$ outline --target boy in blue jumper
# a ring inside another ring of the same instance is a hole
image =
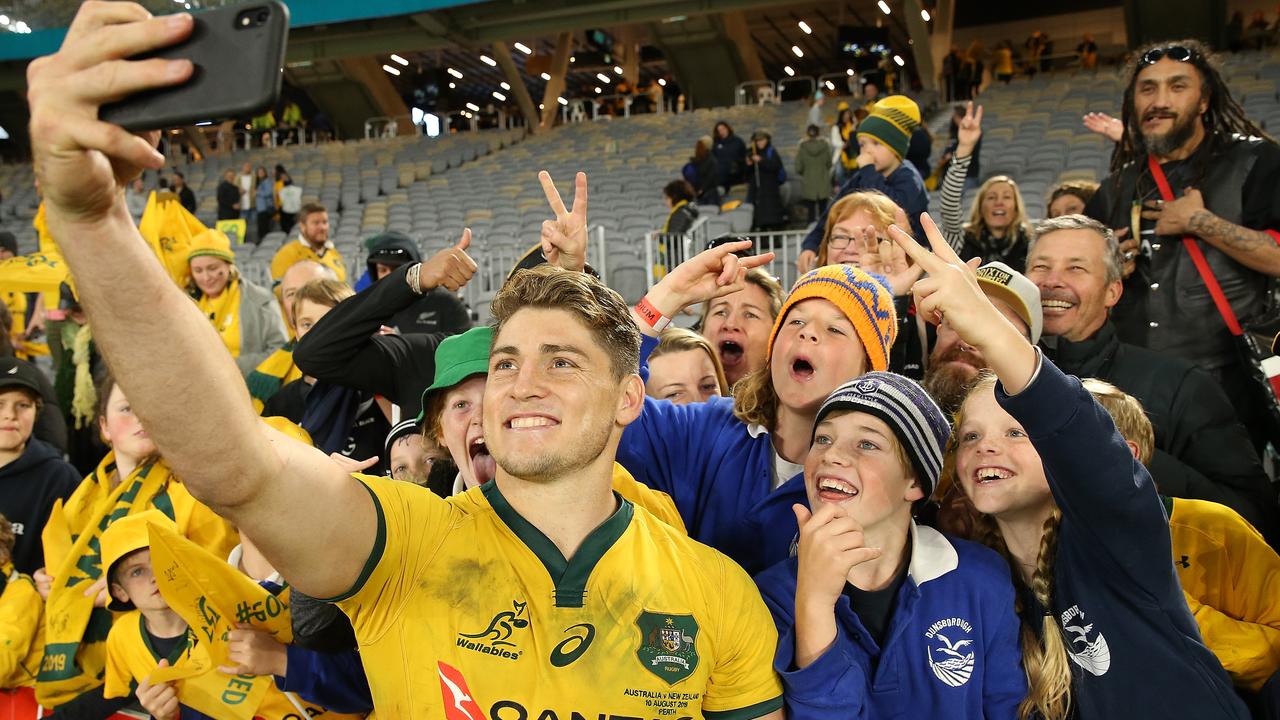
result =
[[[912,520],[912,506],[930,495],[939,474],[950,428],[939,409],[916,382],[894,373],[871,372],[842,386],[830,395],[819,410],[805,467],[804,484],[812,512],[800,504],[792,506],[801,529],[796,554],[755,578],[780,630],[775,670],[782,676],[788,718],[1013,718],[1027,688],[1018,645],[1018,625],[1008,567],[997,554],[975,543],[948,538]]]
[[[875,190],[883,193],[904,210],[916,237],[923,237],[923,231],[919,223],[920,215],[928,210],[928,197],[923,180],[912,164],[903,162],[913,133],[921,124],[921,116],[917,104],[905,96],[892,95],[870,107],[870,115],[858,126],[856,136],[860,152],[856,160],[858,167],[841,186],[833,202],[855,191]],[[805,239],[797,262],[800,272],[806,272],[815,266],[827,218],[825,211]]]

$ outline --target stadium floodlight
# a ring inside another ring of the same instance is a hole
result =
[[[500,101],[504,101],[507,99],[505,95],[497,91],[493,91],[492,96],[496,99]]]
[[[847,69],[846,72],[847,76],[852,77],[856,74],[855,73],[853,69]]]
[[[660,86],[665,87],[667,84],[665,78],[659,78],[657,81]]]
[[[835,87],[833,83],[829,80],[828,80],[826,81],[825,82],[825,87],[829,90],[833,92],[835,91]]]
[[[557,101],[560,105],[567,106],[568,102],[565,98],[561,97],[557,97]]]
[[[541,79],[545,81],[550,81],[551,79],[551,75],[545,72],[540,74]]]
[[[812,34],[812,28],[804,21],[802,20],[798,22],[798,26],[805,34],[810,35]]]
[[[527,46],[520,42],[515,42],[514,47],[521,52],[527,55],[532,55],[533,51]]]
[[[599,87],[595,87],[594,89],[596,94],[602,94],[603,90]]]
[[[467,102],[465,106],[469,109],[476,112],[480,110],[479,106],[471,102]]]
[[[620,76],[624,75],[624,71],[622,67],[618,66],[614,66],[614,70],[616,74]]]
[[[602,82],[607,84],[611,82],[611,79],[606,75],[602,73],[597,73],[596,77]]]
[[[449,88],[452,89],[456,89],[456,83],[450,82],[449,84]]]
[[[399,69],[392,67],[387,64],[382,65],[382,69],[389,74],[396,76],[399,76],[401,73]]]
[[[453,68],[448,68],[447,71],[450,75],[458,79],[463,79],[463,74],[459,71]]]
[[[903,58],[899,55],[895,54],[893,57],[894,62],[900,67],[905,66],[905,62]]]
[[[492,67],[497,67],[497,62],[493,59],[486,55],[482,54],[480,56],[480,60],[486,64]]]
[[[5,140],[10,139],[9,133],[2,127],[0,127],[0,140]]]
[[[921,15],[922,19],[927,22],[931,20],[931,16],[927,9],[921,9]]]
[[[511,88],[509,84],[504,81],[500,83],[500,87],[505,90],[510,90]]]
[[[794,45],[791,48],[794,55],[798,58],[804,58],[804,53],[798,46]]]
[[[795,73],[794,69],[788,65],[783,68],[784,72],[789,76],[794,77]]]
[[[891,10],[889,5],[883,0],[878,0],[878,5],[882,12],[886,15],[891,14]]]
[[[572,63],[576,63],[576,56],[572,56],[569,58],[569,62]]]
[[[395,62],[402,66],[409,66],[409,61],[397,54],[390,54],[390,59]]]

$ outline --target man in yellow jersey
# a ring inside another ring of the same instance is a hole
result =
[[[327,210],[324,206],[316,203],[309,203],[302,206],[298,215],[299,234],[297,240],[285,242],[273,257],[270,268],[271,275],[273,282],[278,283],[289,268],[302,260],[311,260],[331,269],[337,276],[339,280],[346,281],[346,268],[342,257],[329,239],[329,220]]]
[[[770,666],[777,636],[762,602],[746,575],[727,558],[690,540],[609,491],[620,432],[640,413],[645,392],[637,373],[639,337],[622,298],[587,275],[549,268],[519,274],[494,302],[497,325],[484,400],[486,439],[500,467],[496,480],[445,501],[409,484],[345,473],[321,452],[270,428],[255,417],[239,372],[198,310],[166,276],[132,225],[122,189],[141,169],[162,167],[153,136],[141,139],[97,119],[98,106],[130,93],[185,82],[194,70],[188,61],[122,59],[182,41],[193,29],[188,14],[154,18],[136,3],[83,3],[59,52],[29,66],[32,144],[52,232],[59,237],[100,347],[161,452],[192,493],[247,533],[292,586],[312,596],[338,598],[355,626],[379,717],[505,720],[547,718],[782,718],[780,685]],[[476,265],[461,251],[420,267],[421,288],[470,278]],[[555,202],[559,238],[577,239],[585,233],[585,196],[571,213]],[[726,293],[743,284],[731,254],[722,275]],[[129,275],[134,293],[117,293],[117,279]]]

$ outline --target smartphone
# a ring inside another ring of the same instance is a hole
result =
[[[100,108],[99,118],[134,132],[213,122],[260,113],[276,103],[280,94],[289,16],[287,7],[277,0],[258,0],[194,13],[194,30],[185,42],[129,58],[135,60],[154,58],[189,59],[195,65],[192,77],[182,85],[140,92]]]

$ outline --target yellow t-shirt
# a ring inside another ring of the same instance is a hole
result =
[[[620,496],[618,510],[587,537],[567,563],[553,543],[512,509],[493,482],[444,500],[413,484],[357,475],[374,497],[378,518],[377,542],[355,587],[335,601],[351,617],[379,716],[402,718],[536,717],[754,718],[782,707],[781,685],[771,667],[778,636],[751,578],[727,557],[692,540]]]
[[[1236,685],[1257,692],[1280,667],[1280,569],[1280,556],[1246,520],[1229,507],[1209,501],[1167,498],[1166,502],[1174,563],[1186,597],[1206,645],[1213,651]]]
[[[286,271],[296,263],[303,260],[312,260],[332,269],[340,281],[346,281],[346,269],[342,258],[336,248],[330,247],[326,248],[323,255],[318,254],[307,242],[300,238],[285,243],[273,257],[270,269],[273,282],[279,282]]]
[[[11,690],[24,687],[34,687],[44,650],[42,611],[43,601],[30,577],[18,573],[9,565],[0,570],[8,573],[0,597],[0,690]]]

